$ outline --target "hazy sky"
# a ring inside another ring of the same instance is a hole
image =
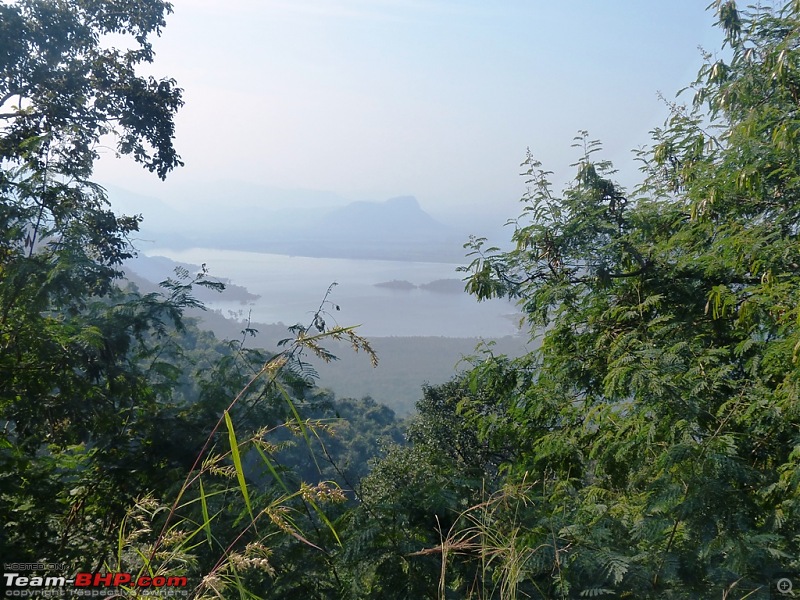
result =
[[[629,150],[647,143],[649,130],[663,123],[668,111],[657,91],[672,99],[677,90],[692,81],[702,61],[698,45],[714,52],[720,40],[713,13],[703,10],[708,0],[572,0],[568,1],[384,0],[174,0],[175,10],[157,44],[153,74],[174,77],[185,90],[186,105],[178,115],[177,146],[187,165],[164,185],[128,160],[103,159],[97,171],[100,181],[168,199],[172,188],[191,182],[238,180],[286,188],[329,190],[351,200],[381,200],[396,195],[415,194],[424,208],[437,215],[452,209],[514,217],[524,185],[518,169],[528,146],[562,181],[573,171],[567,166],[579,156],[569,145],[579,128],[604,141],[607,156],[623,171],[622,181],[635,181],[635,165]]]

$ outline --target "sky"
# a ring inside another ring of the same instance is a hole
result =
[[[96,169],[99,182],[170,201],[179,187],[217,181],[239,181],[281,188],[331,191],[347,200],[380,200],[401,195],[415,195],[424,209],[441,219],[451,215],[481,215],[504,220],[517,215],[525,185],[519,169],[528,147],[561,185],[574,173],[570,166],[580,155],[570,144],[578,130],[588,130],[591,138],[603,141],[604,155],[620,169],[620,181],[631,186],[638,178],[631,150],[647,144],[649,131],[663,123],[669,112],[659,93],[673,100],[678,89],[692,82],[703,61],[699,47],[715,52],[722,38],[704,0],[572,0],[568,2],[530,0],[173,0],[174,10],[155,46],[156,60],[147,72],[176,79],[187,101],[177,118],[176,145],[186,164],[163,183],[127,159],[115,160],[109,151]]]

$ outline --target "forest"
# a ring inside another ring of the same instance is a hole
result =
[[[155,291],[143,291],[121,275],[142,217],[115,214],[93,175],[100,145],[113,138],[117,153],[163,179],[182,164],[174,120],[185,101],[178,82],[142,74],[155,58],[152,46],[173,7],[164,0],[18,0],[0,3],[0,546],[7,593],[48,595],[42,577],[101,576],[100,595],[286,599],[745,598],[796,597],[800,587],[800,2],[742,8],[731,0],[711,4],[726,39],[670,108],[670,117],[639,152],[640,184],[621,189],[599,142],[583,131],[575,137],[576,173],[563,191],[553,191],[552,173],[529,152],[523,164],[529,187],[513,225],[511,249],[500,250],[478,232],[465,245],[464,283],[474,298],[513,297],[524,314],[535,350],[514,358],[487,348],[444,384],[422,387],[414,415],[404,422],[370,398],[338,399],[322,389],[310,359],[332,362],[335,352],[355,352],[367,365],[381,359],[355,327],[326,325],[321,311],[289,329],[277,354],[251,346],[252,330],[225,341],[202,329],[186,312],[203,306],[195,290],[220,287],[204,272],[177,271]],[[101,584],[108,573],[130,573],[132,582],[185,581],[179,588]]]

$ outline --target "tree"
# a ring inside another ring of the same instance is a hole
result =
[[[575,141],[582,153],[574,183],[560,197],[552,192],[547,171],[530,155],[525,162],[530,185],[522,217],[513,223],[515,248],[508,252],[486,247],[486,239],[473,238],[468,289],[480,299],[497,296],[517,298],[542,344],[540,352],[516,363],[516,371],[484,367],[474,373],[482,385],[492,385],[499,375],[517,379],[504,398],[510,418],[500,428],[484,420],[484,436],[519,440],[525,453],[508,467],[518,480],[538,481],[540,523],[522,543],[541,550],[527,564],[526,575],[547,598],[581,595],[648,597],[744,597],[766,587],[775,571],[797,569],[799,533],[798,375],[800,268],[800,154],[797,104],[800,97],[800,9],[797,3],[739,10],[733,1],[713,3],[726,36],[724,59],[706,58],[689,107],[675,105],[665,127],[654,132],[654,148],[640,154],[645,181],[630,194],[614,183],[612,165],[597,158],[600,146],[584,132]]]
[[[89,181],[102,136],[116,136],[119,153],[128,154],[162,177],[181,163],[173,145],[175,111],[182,105],[181,92],[172,80],[138,76],[135,68],[154,59],[149,37],[160,32],[171,4],[158,0],[128,0],[121,3],[41,0],[25,0],[0,6],[0,179],[2,239],[0,245],[3,282],[12,291],[3,301],[3,322],[31,288],[31,297],[25,299],[38,307],[48,296],[81,297],[80,291],[103,295],[117,274],[113,268],[132,253],[126,237],[138,227],[138,217],[117,217],[108,208],[103,189]],[[125,36],[135,42],[135,48],[122,51],[106,45],[109,35]],[[60,270],[58,277],[36,279],[49,263],[61,261],[76,268]]]
[[[139,218],[118,216],[109,210],[104,190],[89,180],[102,138],[113,134],[121,154],[128,154],[162,178],[181,162],[172,144],[174,114],[183,102],[173,80],[137,76],[137,67],[154,59],[149,37],[159,34],[171,5],[157,0],[110,2],[25,0],[0,5],[0,411],[5,424],[0,444],[3,472],[0,502],[4,525],[3,555],[26,561],[96,558],[127,501],[168,474],[164,463],[143,461],[142,448],[165,433],[159,429],[175,417],[173,407],[162,404],[177,383],[177,375],[164,367],[180,350],[168,338],[184,307],[193,304],[182,285],[173,285],[170,298],[124,292],[115,286],[122,260],[132,255],[127,236],[137,230]],[[124,51],[109,46],[109,35],[132,41],[133,47]],[[161,424],[146,419],[157,415],[165,418]]]
[[[470,389],[469,380],[461,375],[439,386],[424,386],[422,398],[417,404],[417,414],[408,421],[408,445],[393,444],[362,481],[358,495],[360,504],[346,519],[344,548],[338,557],[347,583],[346,596],[356,598],[438,598],[442,554],[434,548],[459,520],[461,513],[493,492],[500,483],[497,467],[502,458],[510,456],[506,449],[494,449],[479,438],[472,416],[460,414],[460,408],[467,405],[476,410],[481,406],[483,415],[497,414],[497,407],[491,404],[492,395]],[[464,577],[453,577],[460,581],[448,590],[449,594],[462,593],[475,583],[470,578],[471,558],[453,560],[449,568]]]
[[[154,57],[149,37],[160,33],[172,5],[162,0],[124,0],[120,2],[65,0],[22,0],[0,7],[0,74],[0,117],[3,121],[3,137],[0,154],[3,161],[26,164],[38,171],[47,168],[50,176],[85,177],[91,174],[101,136],[111,133],[116,135],[119,153],[128,154],[162,177],[181,163],[173,145],[174,128],[173,115],[182,104],[181,93],[173,80],[138,76],[136,70],[139,65],[152,62]],[[133,48],[122,50],[106,46],[106,37],[119,34],[136,43]]]
[[[378,361],[368,342],[346,327],[326,328],[322,317],[327,295],[309,326],[296,325],[284,351],[276,355],[245,347],[248,327],[241,342],[220,343],[183,318],[184,309],[202,307],[192,294],[192,286],[222,287],[208,279],[205,269],[193,276],[184,269],[162,283],[162,291],[145,293],[121,284],[120,264],[134,252],[128,237],[137,230],[140,217],[117,216],[109,209],[104,190],[90,180],[99,145],[111,137],[119,150],[162,178],[181,163],[173,146],[174,116],[183,101],[174,80],[139,76],[137,68],[154,60],[149,38],[159,34],[172,5],[160,0],[24,0],[0,4],[0,422],[0,553],[12,562],[67,563],[68,569],[190,574],[198,591],[218,592],[227,584],[244,594],[249,586],[263,593],[270,586],[263,573],[278,574],[267,559],[274,548],[285,562],[276,581],[291,590],[300,551],[318,547],[304,537],[308,528],[322,548],[339,540],[321,505],[346,499],[334,484],[289,486],[276,463],[278,446],[267,439],[279,428],[292,429],[308,446],[317,432],[299,416],[297,405],[309,389],[309,366],[301,359],[304,351],[328,361],[334,357],[321,346],[324,340],[344,341]],[[385,427],[391,414],[375,410]],[[291,543],[277,544],[276,537],[285,536]],[[129,41],[130,49],[111,47]]]
[[[181,92],[173,80],[138,76],[137,67],[154,59],[149,37],[159,34],[171,5],[160,0],[126,0],[122,2],[25,0],[0,6],[0,193],[3,199],[0,216],[3,234],[0,244],[4,280],[17,290],[4,303],[4,318],[24,294],[28,277],[46,261],[63,260],[75,265],[78,281],[70,281],[64,268],[54,287],[35,280],[31,283],[40,295],[55,294],[59,285],[67,296],[79,290],[102,294],[108,291],[110,281],[118,274],[112,269],[132,253],[126,237],[138,228],[138,217],[117,217],[108,208],[104,191],[90,180],[101,137],[113,135],[120,153],[129,155],[162,178],[181,163],[173,145],[175,111],[182,105]],[[135,47],[123,51],[108,46],[107,37],[114,35],[132,40]]]

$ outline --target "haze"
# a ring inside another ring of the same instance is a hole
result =
[[[713,13],[704,11],[705,2],[562,2],[518,1],[490,3],[474,1],[331,0],[286,2],[254,0],[178,0],[161,39],[157,41],[153,75],[174,77],[185,90],[186,105],[178,116],[177,145],[187,165],[163,183],[128,160],[113,160],[111,151],[99,164],[98,179],[107,185],[158,198],[180,211],[203,204],[223,208],[260,201],[275,209],[278,199],[201,196],[196,192],[212,182],[236,182],[287,190],[318,190],[328,193],[330,201],[384,200],[392,196],[414,195],[422,208],[442,222],[461,224],[487,218],[499,224],[518,213],[518,200],[525,188],[518,169],[528,146],[562,182],[570,176],[577,153],[569,145],[578,128],[605,142],[606,154],[621,170],[622,183],[636,182],[636,168],[630,150],[648,142],[648,130],[663,123],[668,111],[658,92],[668,97],[693,80],[702,60],[698,47],[719,48]]]

